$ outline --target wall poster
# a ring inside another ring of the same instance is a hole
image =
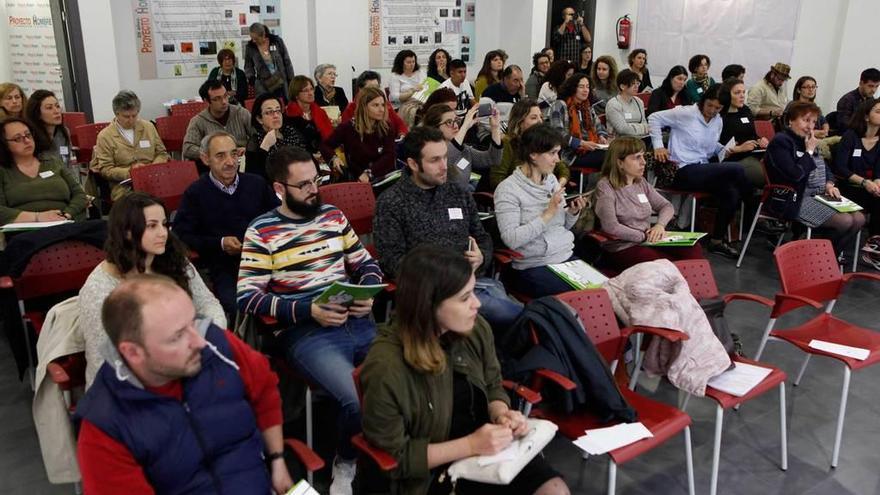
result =
[[[54,92],[63,108],[63,90],[61,76],[61,69],[56,48],[53,20],[49,0],[6,0],[8,31],[8,47],[10,60],[12,81],[21,86],[25,93],[31,95],[35,89],[47,89]]]
[[[369,4],[370,28],[370,67],[375,68],[391,68],[395,57],[400,50],[409,49],[415,52],[421,65],[426,69],[429,55],[437,48],[442,48],[448,51],[452,58],[460,58],[467,63],[471,63],[474,55],[471,51],[475,40],[475,0],[367,0]]]

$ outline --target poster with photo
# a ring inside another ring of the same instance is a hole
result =
[[[155,79],[189,77],[205,78],[217,64],[217,55],[220,50],[227,48],[234,51],[242,68],[244,46],[249,39],[248,27],[255,22],[262,22],[275,34],[280,34],[280,0],[202,0],[182,2],[169,2],[162,0],[132,0],[136,29],[135,33],[141,79]]]
[[[53,91],[63,106],[63,91],[61,77],[61,69],[57,54],[51,8],[48,0],[20,0],[15,2],[6,2],[6,14],[9,62],[11,67],[11,80],[22,87],[26,94],[30,94],[37,89],[47,89]]]
[[[416,53],[421,64],[426,67],[429,55],[438,48],[442,48],[449,52],[452,58],[470,57],[469,50],[462,50],[463,47],[470,47],[474,40],[475,30],[474,1],[466,2],[463,13],[461,0],[367,0],[370,18],[370,67],[375,68],[390,68],[397,53],[403,49],[410,49]]]

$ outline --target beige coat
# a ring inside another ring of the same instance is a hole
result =
[[[140,119],[135,124],[134,144],[129,143],[119,130],[115,119],[98,134],[90,169],[109,181],[111,186],[111,199],[115,201],[125,194],[130,189],[119,183],[130,178],[130,170],[133,165],[155,163],[163,163],[169,161],[169,155],[155,127],[151,122]]]

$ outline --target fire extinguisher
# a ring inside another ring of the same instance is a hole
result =
[[[617,20],[616,27],[618,49],[628,49],[630,45],[630,40],[632,23],[627,14]]]

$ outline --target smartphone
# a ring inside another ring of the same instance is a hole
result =
[[[473,238],[469,238],[468,250],[471,251],[475,251],[477,246],[475,241]]]
[[[493,111],[493,107],[491,103],[481,103],[478,108],[477,117],[484,117],[491,116]]]
[[[573,201],[581,197],[582,197],[586,196],[590,194],[590,192],[585,192],[585,193],[569,195],[565,197],[565,203],[566,207],[569,207]]]

